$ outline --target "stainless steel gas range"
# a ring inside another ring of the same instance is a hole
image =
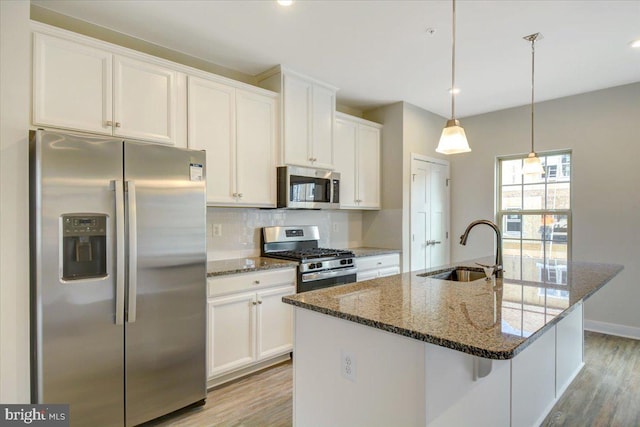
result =
[[[349,283],[356,282],[356,270],[353,252],[346,250],[322,248],[318,247],[319,237],[319,231],[317,226],[276,226],[276,227],[263,227],[261,252],[262,256],[290,260],[299,262],[297,286],[297,293]]]

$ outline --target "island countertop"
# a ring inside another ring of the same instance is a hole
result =
[[[455,282],[420,276],[426,272],[413,272],[292,295],[282,299],[285,303],[408,337],[490,359],[511,359],[571,311],[574,306],[582,302],[607,283],[624,268],[620,265],[580,262],[565,262],[559,266],[541,266],[533,261],[505,257],[505,279],[480,279],[469,282]],[[476,262],[492,264],[491,257],[448,265],[428,272],[444,271],[460,266],[478,268]],[[527,263],[534,263],[533,267],[523,266]]]

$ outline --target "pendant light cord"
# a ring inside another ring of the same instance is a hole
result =
[[[456,9],[455,0],[453,0],[452,3],[453,4],[452,9],[452,76],[451,99],[451,119],[455,121],[455,57],[456,35]]]
[[[535,87],[534,83],[535,63],[535,41],[538,35],[539,34],[534,34],[531,38],[532,59],[531,72],[531,152],[534,153],[534,119],[535,109],[534,104],[534,87]]]

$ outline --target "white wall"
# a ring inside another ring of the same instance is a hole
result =
[[[382,210],[374,212],[364,212],[363,217],[363,236],[365,245],[398,249],[402,249],[402,271],[409,271],[410,231],[411,154],[412,153],[444,158],[445,157],[435,152],[442,129],[446,123],[446,119],[406,102],[401,102],[373,110],[364,113],[365,118],[384,124],[382,135]]]
[[[298,225],[318,225],[320,234],[320,247],[349,248],[362,246],[362,211],[312,210],[255,209],[243,208],[216,208],[208,207],[207,212],[207,221],[208,227],[207,244],[208,260],[218,260],[260,255],[260,236],[261,228],[267,226]],[[212,236],[212,224],[219,224],[222,229],[222,236]]]
[[[572,166],[573,260],[616,263],[625,265],[625,270],[586,303],[585,316],[588,321],[604,322],[626,327],[629,334],[640,337],[640,317],[637,313],[640,297],[638,251],[640,244],[640,142],[640,83],[627,85],[540,103],[536,107],[536,151],[573,149]],[[495,160],[497,156],[528,152],[530,145],[530,108],[525,106],[462,119],[473,152],[450,157],[452,168],[452,231],[455,236],[460,234],[471,220],[481,218],[494,219]],[[452,257],[454,261],[493,253],[493,238],[488,230],[474,230],[467,247],[452,244]]]
[[[30,94],[30,57],[29,2],[2,0],[0,4],[0,225],[0,403],[29,403],[29,266],[28,161],[28,141]]]

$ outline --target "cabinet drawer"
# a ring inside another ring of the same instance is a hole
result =
[[[362,257],[356,258],[356,264],[359,270],[363,270],[376,269],[395,266],[399,266],[399,254],[385,254],[385,255]]]
[[[216,277],[208,279],[208,296],[218,296],[238,292],[247,291],[281,285],[296,284],[296,270],[293,266],[292,268],[246,273],[234,274]]]

